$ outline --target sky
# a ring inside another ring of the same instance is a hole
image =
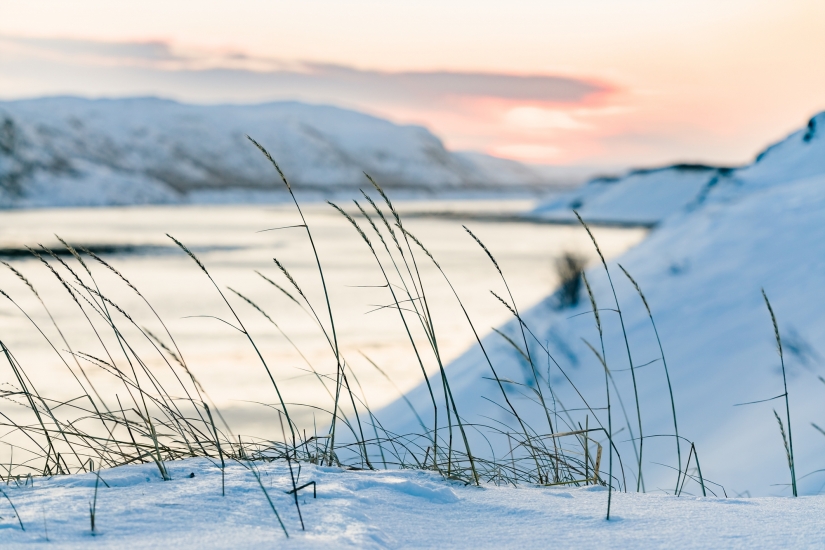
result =
[[[733,165],[749,162],[761,148],[805,124],[810,116],[825,109],[825,3],[821,0],[595,0],[559,1],[419,0],[415,1],[331,0],[274,1],[150,0],[119,2],[92,0],[0,0],[0,100],[64,94],[100,97],[151,95],[198,103],[252,103],[277,100],[296,100],[349,107],[400,123],[425,125],[454,150],[473,150],[532,163],[577,166],[650,166],[673,162],[700,162]]]

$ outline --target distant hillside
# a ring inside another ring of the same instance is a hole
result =
[[[211,201],[273,189],[276,174],[245,136],[250,134],[270,151],[292,182],[305,189],[328,190],[364,185],[364,171],[388,187],[437,191],[487,188],[504,185],[533,186],[543,183],[541,174],[522,164],[483,155],[450,153],[436,136],[423,127],[398,125],[372,116],[335,107],[286,102],[252,105],[194,106],[153,98],[100,100],[60,97],[6,102],[0,102],[0,207],[133,204],[187,202],[208,196]]]
[[[813,138],[825,134],[825,113],[820,113],[809,120],[807,126],[768,148],[758,155],[753,163],[737,168],[682,164],[662,168],[632,170],[623,176],[596,178],[579,188],[556,197],[536,209],[533,214],[546,220],[574,221],[573,208],[591,222],[654,225],[679,210],[694,207],[707,200],[722,200],[771,185],[804,177],[825,173],[825,140]]]

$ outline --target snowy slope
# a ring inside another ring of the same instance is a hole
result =
[[[237,190],[260,191],[273,189],[275,172],[244,136],[251,135],[268,149],[294,183],[310,188],[325,189],[363,185],[365,170],[389,188],[408,187],[434,190],[506,184],[537,185],[542,179],[528,168],[517,163],[489,157],[455,154],[445,149],[441,141],[422,126],[401,126],[367,115],[334,107],[285,102],[256,105],[194,106],[153,98],[94,100],[64,97],[0,102],[0,207],[168,203],[196,200],[200,192],[215,202],[215,191]]]
[[[226,496],[222,498],[220,470],[202,458],[168,463],[173,480],[161,482],[154,465],[125,466],[101,472],[96,507],[96,536],[91,536],[89,514],[96,479],[94,473],[35,480],[34,486],[2,486],[16,505],[26,531],[22,531],[6,500],[0,498],[0,540],[4,548],[235,548],[239,547],[338,548],[534,548],[538,539],[557,548],[593,547],[604,548],[731,548],[818,548],[825,542],[820,526],[825,507],[825,497],[738,499],[693,498],[656,495],[615,494],[613,504],[615,521],[603,521],[607,494],[605,488],[466,487],[420,471],[356,472],[305,465],[299,479],[317,481],[317,498],[313,500],[311,487],[302,491],[299,501],[306,531],[302,532],[293,500],[284,492],[292,487],[286,463],[259,465],[262,480],[290,535],[287,540],[252,473],[235,463],[226,470]]]
[[[556,197],[535,209],[532,214],[545,220],[574,221],[573,208],[593,222],[651,225],[684,208],[692,208],[712,195],[719,200],[727,196],[738,196],[743,190],[747,191],[790,180],[825,172],[825,143],[814,138],[825,130],[825,112],[810,119],[807,126],[761,152],[752,164],[739,168],[731,168],[684,164],[661,168],[633,170],[621,177],[603,177],[592,180],[582,187]]]
[[[703,201],[668,217],[642,243],[618,260],[640,283],[655,316],[673,383],[680,434],[696,443],[705,477],[724,484],[729,494],[788,494],[789,478],[781,436],[772,409],[784,410],[783,399],[741,407],[733,405],[774,397],[784,392],[771,322],[759,289],[764,287],[776,311],[786,357],[797,470],[802,492],[817,493],[825,483],[823,472],[802,476],[825,467],[822,455],[825,439],[810,423],[823,425],[825,386],[817,377],[825,374],[825,222],[825,172],[819,152],[825,151],[825,132],[800,132],[773,148],[754,165],[712,189]],[[606,425],[604,373],[582,338],[600,347],[588,298],[582,293],[579,305],[558,311],[552,296],[523,314],[537,339],[530,339],[530,349],[564,407],[581,410],[583,402],[537,344],[544,343]],[[614,263],[610,268],[622,308],[634,365],[646,365],[636,371],[644,436],[674,433],[666,382],[654,334],[638,294]],[[459,411],[470,422],[490,423],[486,416],[513,426],[511,416],[482,397],[503,403],[481,351],[475,347],[447,368]],[[601,266],[594,265],[587,271],[604,322],[607,361],[617,381],[634,436],[639,437],[628,359],[611,291]],[[677,462],[674,439],[658,437],[645,439],[643,467],[648,490],[673,490]],[[500,377],[530,384],[529,370],[519,353],[495,333],[483,340]],[[635,485],[634,453],[624,418],[614,396],[614,429],[622,431],[620,448],[630,484]],[[538,432],[547,432],[545,416],[514,389],[512,395]],[[422,386],[409,396],[421,413],[427,412],[429,399]],[[523,347],[521,332],[513,322],[502,330]],[[406,407],[402,402],[393,404],[384,415],[396,419]],[[398,424],[400,432],[414,429],[413,423]],[[584,415],[593,413],[577,411],[574,418],[584,424]],[[825,116],[818,115],[813,127],[819,127]],[[682,447],[684,461],[689,447]]]
[[[595,223],[653,225],[667,216],[692,202],[713,178],[719,178],[719,169],[700,165],[678,165],[673,167],[645,170],[635,170],[620,178],[604,177],[594,179],[581,187],[556,197],[536,208],[532,214],[543,219],[572,222],[576,220],[572,210],[576,210]]]

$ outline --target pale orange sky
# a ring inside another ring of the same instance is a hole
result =
[[[351,107],[399,122],[425,124],[454,149],[472,149],[521,160],[557,164],[621,165],[692,161],[735,164],[748,161],[763,146],[805,123],[809,116],[825,108],[825,3],[821,0],[720,0],[710,1],[596,0],[523,2],[443,1],[394,2],[305,0],[301,2],[150,0],[140,2],[0,0],[0,97],[7,99],[65,93],[93,96],[156,95],[204,103],[293,99]]]

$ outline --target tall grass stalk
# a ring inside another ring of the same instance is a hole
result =
[[[11,507],[14,514],[17,519],[22,531],[25,531],[25,528],[21,518],[13,502],[6,492],[0,487],[0,492],[3,496],[8,502]]]
[[[613,486],[613,439],[610,391],[608,378],[609,372],[607,368],[602,327],[597,305],[591,287],[584,271],[583,270],[581,275],[589,298],[597,327],[601,348],[601,356],[594,350],[602,365],[605,373],[605,386],[608,423],[607,433],[609,442],[608,446],[609,452],[608,487],[608,502],[607,507],[606,520],[610,519],[611,506]]]
[[[417,362],[422,372],[432,403],[433,409],[434,425],[432,433],[432,443],[435,469],[438,469],[437,451],[438,447],[437,439],[438,429],[438,408],[429,378],[421,356],[401,307],[401,303],[395,293],[394,286],[391,282],[369,238],[355,220],[336,204],[328,201],[328,203],[350,222],[364,241],[375,259],[385,281],[386,286],[391,295],[394,307],[397,311],[404,327],[407,337],[411,344]],[[354,202],[364,217],[370,224],[384,246],[387,253],[391,256],[389,249],[383,237],[369,216],[357,202]],[[448,451],[448,460],[449,462],[450,451]]]
[[[639,451],[638,464],[637,491],[644,491],[643,472],[642,468],[643,460],[643,449],[644,439],[639,399],[634,366],[623,318],[623,315],[606,261],[595,238],[586,222],[581,217],[578,212],[574,210],[575,215],[588,234],[597,252],[606,273],[613,296],[619,318],[632,377],[636,406],[639,431]]]
[[[292,188],[278,164],[264,147],[251,137],[246,137],[259,149],[275,168],[286,188],[295,206],[307,235],[311,246],[320,278],[326,303],[333,343],[333,349],[337,365],[338,379],[336,383],[336,398],[333,410],[333,417],[330,429],[330,453],[329,464],[332,465],[332,456],[334,452],[338,406],[342,384],[345,375],[343,365],[341,360],[337,334],[335,327],[329,295],[319,256],[309,227]],[[288,422],[292,431],[291,423],[287,415]]]
[[[278,386],[269,367],[254,340],[220,288],[214,280],[209,272],[197,256],[182,243],[171,235],[166,235],[187,254],[198,266],[204,273],[210,281],[230,311],[240,327],[238,330],[244,334],[252,346],[265,369],[275,390],[291,431],[293,442],[294,443],[296,439],[294,429],[294,425],[290,418],[289,413]]]
[[[100,474],[98,469],[95,473],[96,478],[94,492],[93,500],[89,503],[90,521],[90,530],[92,535],[96,535],[96,508],[98,491],[100,479]]]
[[[298,498],[298,490],[295,476],[293,470],[291,457],[289,452],[286,452],[285,455],[289,470],[292,487],[292,493],[294,497],[294,502],[300,521],[302,531],[306,531]],[[279,420],[283,438],[286,445],[286,435],[284,430],[282,417],[279,411]]]
[[[678,463],[678,471],[674,495],[678,491],[682,465],[681,460],[681,453],[678,426],[674,396],[668,369],[666,359],[656,325],[653,318],[651,310],[644,294],[639,285],[624,267],[620,264],[617,264],[636,289],[642,301],[647,312],[656,337],[666,377],[672,412]]]
[[[245,466],[254,476],[259,486],[276,518],[286,537],[286,538],[290,538],[287,530],[261,478],[260,473],[251,461],[247,461]]]
[[[703,496],[707,496],[705,481],[702,475],[701,468],[699,461],[698,453],[693,442],[691,442],[691,445],[685,466],[685,470],[681,478],[681,484],[675,496],[680,496],[689,477],[693,478],[688,474],[688,470],[691,458],[694,458],[697,468],[697,473],[699,478],[699,482]]]
[[[63,332],[58,325],[46,304],[31,282],[18,270],[6,262],[0,261],[4,265],[22,281],[30,290],[37,299],[46,313],[69,353],[71,355],[78,370],[97,399],[105,408],[105,403],[88,377],[86,372],[75,355]],[[102,417],[96,401],[92,397],[84,384],[45,334],[34,320],[13,300],[7,295],[3,293],[12,303],[32,324],[58,356],[79,386],[94,410],[96,417]],[[111,437],[113,437],[110,426],[107,422],[101,422]]]
[[[789,397],[787,385],[786,374],[782,344],[776,316],[764,289],[762,289],[762,294],[766,305],[770,314],[777,346],[777,349],[780,359],[783,380],[784,396],[786,407],[787,435],[787,440],[785,440],[785,435],[782,429],[782,423],[775,411],[774,412],[779,423],[783,438],[787,455],[788,465],[792,483],[792,490],[794,498],[798,496],[797,483],[795,472],[795,468],[792,433],[789,406]]]
[[[468,456],[472,456],[460,417],[452,397],[449,383],[439,349],[436,330],[424,287],[415,257],[406,234],[404,238],[409,256],[409,260],[394,230],[381,209],[363,189],[362,194],[385,227],[399,254],[410,282],[409,286],[385,240],[370,217],[356,200],[355,203],[363,215],[369,222],[381,241],[408,298],[415,315],[420,323],[437,364],[445,400],[445,408],[447,419],[448,438],[447,445],[447,476],[450,477],[452,464],[453,434],[453,423],[452,416],[455,415],[457,424],[462,436]],[[369,174],[364,174],[380,195],[396,222],[398,229],[403,231],[401,219],[389,198],[378,183]],[[437,436],[434,440],[433,454],[434,462],[437,462]],[[437,422],[436,427],[434,436],[438,433]]]
[[[513,313],[518,322],[520,331],[525,348],[524,353],[530,366],[540,404],[547,420],[550,433],[554,433],[554,429],[549,409],[545,401],[537,369],[532,357],[526,335],[524,323],[519,312],[518,307],[505,277],[500,266],[493,255],[482,241],[466,226],[462,226],[465,230],[486,253],[499,275],[504,285],[510,299],[510,304],[505,303]]]
[[[439,350],[434,323],[418,264],[410,242],[411,237],[434,262],[432,256],[415,237],[408,233],[404,227],[400,216],[387,195],[381,187],[372,177],[365,173],[367,178],[382,198],[395,220],[395,226],[401,232],[410,260],[407,262],[407,257],[396,236],[394,231],[381,211],[365,192],[361,192],[372,206],[383,222],[401,255],[414,290],[421,303],[421,312],[415,307],[417,313],[428,339],[437,363],[445,396],[449,433],[448,447],[452,450],[452,427],[451,410],[455,414],[458,427],[464,444],[475,484],[479,484],[479,477],[463,424],[459,416]],[[403,283],[403,279],[393,259],[397,272]],[[448,453],[448,469],[450,465],[450,457]],[[416,307],[416,300],[411,301]]]
[[[410,292],[386,241],[372,219],[356,200],[357,207],[379,238],[396,271],[404,286],[405,291],[427,336],[438,365],[447,408],[448,427],[447,476],[451,477],[452,461],[452,420],[451,411],[454,416],[468,456],[470,460],[474,481],[479,483],[465,431],[455,403],[452,396],[434,336],[434,331],[428,313],[424,314],[418,311],[416,301]],[[366,242],[378,264],[393,299],[393,305],[401,318],[426,382],[433,405],[434,415],[434,427],[432,437],[434,467],[438,470],[438,442],[437,407],[433,392],[417,346],[408,326],[392,284],[372,245],[366,235],[354,219],[335,204],[329,203],[334,207],[353,225]],[[397,247],[401,253],[413,285],[415,282],[397,238],[380,210],[368,196],[364,194],[384,224]],[[370,180],[383,195],[383,190],[370,178]],[[420,296],[422,303],[426,304],[425,298]],[[385,199],[388,205],[392,209],[389,199]],[[401,218],[393,212],[397,219]]]

